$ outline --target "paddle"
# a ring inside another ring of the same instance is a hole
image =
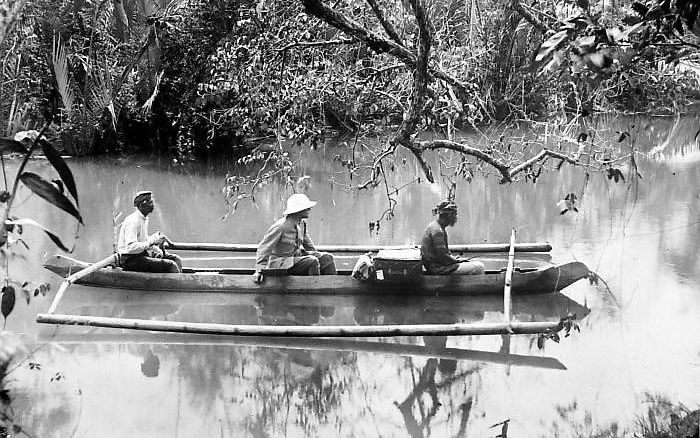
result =
[[[119,254],[115,253],[65,278],[60,287],[52,303],[49,308],[48,313],[52,314],[55,310],[64,293],[71,284],[80,279],[104,267],[116,262]]]

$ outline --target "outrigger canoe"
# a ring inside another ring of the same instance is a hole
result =
[[[397,283],[373,279],[361,281],[352,277],[349,271],[339,271],[339,275],[309,276],[266,275],[262,284],[255,284],[252,280],[253,269],[237,269],[185,268],[180,274],[168,274],[124,271],[120,268],[105,267],[80,278],[76,283],[90,286],[149,291],[196,292],[230,292],[234,293],[321,294],[374,295],[394,294],[401,295],[470,295],[503,294],[506,270],[487,270],[484,275],[422,275],[420,280],[409,283]],[[512,275],[512,294],[531,294],[556,292],[589,275],[589,269],[579,261],[532,268],[516,269]],[[62,277],[68,276],[90,266],[88,263],[58,255],[43,266]]]

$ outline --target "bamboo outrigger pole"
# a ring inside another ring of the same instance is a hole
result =
[[[174,250],[209,251],[252,252],[257,251],[257,244],[236,244],[214,243],[195,243],[173,242],[165,247]],[[317,245],[318,251],[334,252],[361,253],[378,251],[384,249],[400,249],[415,248],[415,245],[388,246],[371,245]],[[450,245],[450,250],[457,253],[490,252],[510,252],[510,244],[457,244],[455,245]],[[549,252],[553,248],[547,243],[521,243],[514,246],[516,252]]]
[[[505,278],[504,295],[504,313],[505,321],[510,322],[512,318],[512,306],[511,291],[512,277],[514,266],[514,251],[516,231],[513,227],[511,235],[508,261]]]
[[[119,254],[115,253],[91,265],[65,278],[58,290],[49,308],[48,313],[53,314],[67,288],[76,281],[92,273],[117,261],[118,255]]]
[[[309,337],[361,337],[455,335],[536,334],[552,331],[560,331],[563,327],[562,321],[548,322],[519,322],[434,324],[402,325],[329,326],[288,326],[242,325],[169,321],[159,321],[140,319],[52,314],[38,314],[36,322],[45,323],[155,331],[183,333],[248,336]]]

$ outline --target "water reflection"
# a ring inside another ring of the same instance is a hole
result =
[[[160,364],[160,360],[157,355],[154,354],[152,350],[149,349],[146,353],[142,363],[141,364],[141,372],[147,377],[157,377],[159,372]]]
[[[398,392],[391,401],[403,419],[405,430],[414,436],[429,436],[431,422],[442,408],[442,415],[461,415],[464,428],[468,418],[471,395],[449,413],[443,405],[452,384],[470,385],[469,378],[487,363],[550,369],[566,369],[554,358],[484,350],[449,347],[447,337],[405,337],[371,340],[231,337],[123,331],[77,327],[61,327],[57,336],[47,326],[42,337],[53,345],[60,345],[64,353],[54,352],[54,360],[62,361],[62,353],[80,357],[82,361],[109,361],[126,354],[134,357],[134,371],[154,380],[163,379],[180,394],[186,394],[177,416],[200,415],[219,409],[222,403],[247,414],[229,426],[231,432],[242,428],[252,435],[262,430],[282,432],[291,404],[295,426],[306,434],[319,435],[332,417],[354,430],[343,419],[343,402],[362,393],[365,382],[362,370],[364,362],[404,364],[402,373],[409,373],[417,379],[401,397]],[[335,302],[322,306],[303,306],[286,296],[230,296],[232,303],[200,301],[196,304],[182,304],[198,298],[185,294],[171,295],[113,290],[101,291],[100,305],[83,304],[83,299],[96,291],[81,287],[63,303],[66,309],[78,314],[132,317],[148,314],[154,319],[260,324],[356,324],[441,323],[479,321],[488,313],[499,313],[502,303],[499,297],[483,297],[476,303],[456,299],[446,300],[412,297],[405,303],[391,303],[385,298],[329,297]],[[585,308],[561,294],[549,296],[517,297],[518,318],[557,318],[574,306],[585,315]]]

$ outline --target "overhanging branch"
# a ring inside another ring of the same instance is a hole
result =
[[[416,67],[417,58],[411,51],[393,41],[383,37],[362,27],[359,23],[346,17],[324,5],[322,0],[301,0],[307,14],[314,16],[348,35],[365,43],[374,51],[380,53],[386,53],[391,55],[403,62],[409,67],[413,69]],[[429,72],[434,78],[442,80],[459,91],[459,95],[466,95],[475,88],[473,85],[463,82],[434,66],[429,66]]]
[[[441,149],[452,150],[467,155],[473,156],[485,162],[498,170],[501,174],[502,178],[502,182],[511,182],[511,176],[509,172],[510,167],[508,165],[497,158],[477,148],[460,143],[448,140],[432,140],[418,143],[418,147],[422,150],[432,150]]]

